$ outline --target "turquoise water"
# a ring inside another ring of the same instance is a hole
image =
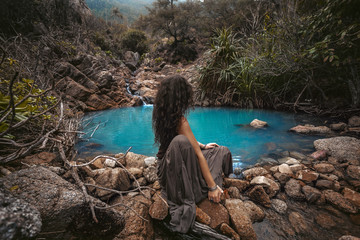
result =
[[[231,150],[234,160],[234,167],[242,167],[256,163],[259,158],[268,156],[275,157],[281,152],[285,150],[295,150],[301,152],[309,152],[313,151],[313,141],[320,137],[315,137],[303,136],[288,132],[290,128],[299,124],[307,123],[309,120],[305,119],[298,115],[280,112],[263,110],[251,110],[228,108],[195,108],[189,113],[188,120],[195,136],[197,140],[203,143],[215,142],[221,145],[227,146]],[[130,147],[132,147],[132,152],[149,156],[155,156],[157,152],[157,146],[154,146],[154,137],[151,126],[152,110],[153,106],[141,106],[139,107],[124,108],[102,111],[86,114],[82,123],[83,127],[82,131],[86,133],[79,142],[76,147],[79,152],[80,156],[108,153],[116,153],[125,152]],[[268,122],[269,127],[262,129],[256,129],[246,126],[255,118]]]

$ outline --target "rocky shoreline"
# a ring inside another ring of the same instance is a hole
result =
[[[205,199],[197,205],[196,221],[208,226],[231,239],[360,239],[360,139],[347,136],[338,136],[316,140],[314,144],[316,151],[308,156],[298,152],[283,152],[281,158],[259,164],[241,171],[238,178],[224,178],[225,195],[220,204],[216,204]],[[89,164],[77,167],[79,174],[96,206],[95,213],[99,220],[97,224],[91,219],[90,209],[80,189],[74,185],[70,170],[66,171],[55,154],[43,152],[21,160],[24,169],[17,171],[10,167],[1,169],[4,176],[0,179],[1,193],[4,197],[1,211],[6,214],[1,219],[0,235],[10,239],[38,236],[63,239],[71,236],[82,239],[171,239],[172,234],[163,230],[159,225],[168,215],[167,205],[160,196],[160,186],[157,180],[156,158],[131,153],[97,157]],[[20,205],[13,207],[6,207],[9,198],[19,199],[10,201]],[[27,203],[34,212],[24,210]],[[72,162],[73,166],[83,164],[82,162]]]

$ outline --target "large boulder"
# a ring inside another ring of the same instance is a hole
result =
[[[66,181],[56,174],[46,168],[40,167],[32,167],[15,172],[0,180],[0,186],[5,189],[11,190],[14,197],[24,200],[36,207],[41,214],[42,224],[42,232],[46,232],[49,239],[52,238],[69,239],[80,234],[85,238],[96,238],[100,239],[106,236],[108,237],[116,234],[122,230],[124,225],[124,217],[113,209],[99,209],[95,208],[95,213],[100,223],[93,222],[89,205],[85,200],[83,193],[74,185]],[[106,206],[104,203],[94,198],[90,197],[90,199],[95,205]]]
[[[253,240],[257,239],[256,234],[253,228],[251,219],[248,215],[247,210],[244,204],[241,200],[237,199],[226,199],[225,203],[225,207],[226,207],[230,215],[231,220],[236,231],[240,236],[241,239],[248,240]]]
[[[21,199],[14,198],[9,192],[5,192],[3,187],[1,185],[0,192],[0,240],[22,239],[33,238],[40,232],[42,224],[41,219],[40,212],[36,208],[25,201]]]
[[[332,137],[334,138],[321,139],[314,141],[314,145],[317,150],[323,150],[327,151],[329,155],[343,161],[348,160],[357,159],[355,160],[360,160],[360,140],[352,137]]]

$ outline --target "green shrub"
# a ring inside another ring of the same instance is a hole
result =
[[[137,52],[141,55],[147,52],[149,49],[147,38],[144,32],[139,30],[134,29],[130,29],[122,36],[121,41],[121,45],[124,50],[129,50],[135,52]]]

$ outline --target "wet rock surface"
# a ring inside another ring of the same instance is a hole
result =
[[[48,169],[41,167],[33,167],[22,170],[13,173],[4,178],[0,179],[0,185],[9,190],[14,189],[10,192],[14,197],[25,201],[37,208],[41,215],[42,223],[41,231],[45,233],[43,236],[50,238],[69,238],[73,236],[81,236],[91,238],[96,237],[100,238],[106,236],[110,236],[123,229],[124,219],[122,215],[111,209],[106,209],[102,210],[98,209],[95,211],[99,220],[100,224],[93,223],[91,215],[90,209],[84,198],[83,193],[78,190],[74,185],[66,181]],[[96,199],[93,199],[94,203],[103,206],[107,205]]]

